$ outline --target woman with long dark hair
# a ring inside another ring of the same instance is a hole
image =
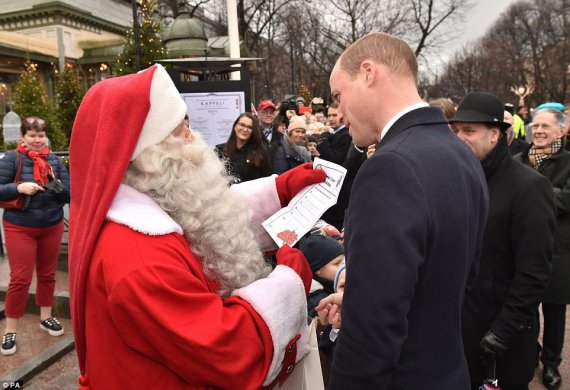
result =
[[[239,115],[233,125],[229,139],[226,143],[217,145],[215,149],[221,159],[226,160],[228,173],[235,177],[236,182],[243,182],[269,176],[272,174],[271,162],[267,148],[264,144],[258,120],[250,113],[245,112]]]

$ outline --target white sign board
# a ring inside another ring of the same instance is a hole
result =
[[[20,118],[14,111],[10,111],[4,116],[3,123],[3,131],[4,143],[8,143],[19,142],[21,135],[20,130],[21,126],[21,122]]]
[[[207,144],[213,147],[218,144],[225,143],[229,137],[234,122],[240,114],[246,111],[244,92],[220,92],[216,93],[186,93],[180,94],[187,106],[187,110],[191,129],[201,134]]]

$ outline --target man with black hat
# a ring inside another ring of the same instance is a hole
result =
[[[489,370],[496,366],[495,376],[503,390],[528,389],[528,384],[533,378],[537,354],[537,308],[550,276],[555,214],[553,196],[548,180],[533,170],[515,161],[509,153],[505,131],[511,126],[503,120],[503,104],[496,96],[487,93],[478,92],[467,95],[450,121],[453,130],[473,151],[482,163],[489,189],[490,209],[484,234],[479,273],[465,299],[462,316],[464,348],[469,367],[472,388],[477,389],[488,376]]]

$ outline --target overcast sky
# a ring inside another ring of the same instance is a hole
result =
[[[446,53],[438,53],[438,57],[444,61],[452,56],[453,53],[461,48],[465,44],[483,36],[490,26],[500,19],[502,13],[506,10],[509,5],[519,0],[472,0],[473,5],[470,12],[466,16],[461,30],[463,34],[458,34],[458,38],[454,39],[446,44]],[[431,65],[439,69],[437,58],[435,61],[430,58]]]
[[[473,0],[474,5],[469,14],[466,16],[464,33],[458,42],[457,47],[461,47],[461,44],[484,35],[487,29],[499,19],[501,15],[511,3],[514,3],[518,0]]]

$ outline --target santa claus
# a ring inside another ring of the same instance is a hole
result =
[[[207,144],[184,124],[186,106],[165,70],[159,64],[137,74],[102,81],[90,89],[80,106],[74,126],[70,149],[71,199],[69,242],[70,290],[75,339],[81,374],[80,386],[93,389],[133,389],[154,388],[177,389],[256,389],[284,379],[298,361],[308,352],[306,298],[311,280],[311,272],[302,253],[285,245],[277,253],[277,266],[274,270],[263,260],[262,251],[271,249],[272,242],[258,223],[287,203],[304,186],[323,181],[326,174],[305,165],[281,175],[229,187],[223,164]]]

